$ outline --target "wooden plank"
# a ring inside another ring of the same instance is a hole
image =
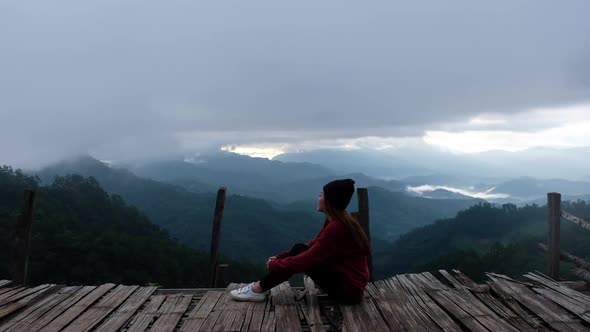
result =
[[[579,292],[557,282],[537,271],[535,273],[531,272],[524,275],[527,278],[547,287],[556,291],[566,296],[574,298],[582,303],[586,306],[590,306],[590,296]]]
[[[230,284],[228,287],[217,307],[221,312],[213,327],[212,331],[240,331],[244,323],[247,310],[250,304],[247,302],[233,301],[229,295],[230,290],[239,288],[245,286],[245,284]]]
[[[28,290],[27,292],[23,292],[19,293],[15,300],[5,305],[0,308],[0,319],[2,319],[9,315],[26,306],[42,298],[45,295],[54,292],[62,286],[50,285],[48,288],[43,285]],[[22,293],[28,293],[25,295],[21,296]]]
[[[534,273],[528,273],[523,276],[538,283],[542,286],[540,287],[534,287],[533,290],[537,293],[549,299],[573,313],[585,321],[590,323],[590,296],[583,294],[561,284],[553,280],[539,272]]]
[[[15,287],[9,287],[1,289],[0,290],[0,300],[6,298],[15,294],[18,292],[26,289],[25,287],[17,286]]]
[[[306,291],[307,309],[307,315],[306,315],[311,332],[324,332],[325,330],[322,322],[319,304],[318,295],[317,297],[318,291],[313,281],[310,277],[306,276],[304,278],[304,283]]]
[[[490,292],[490,288],[486,285],[478,285],[465,275],[457,270],[453,270],[454,275],[450,275],[447,271],[441,270],[440,273],[448,279],[451,278],[454,280],[453,284],[459,286],[463,286],[471,292],[488,307],[519,331],[530,332],[538,331],[539,329],[528,323],[517,314],[498,299],[493,296]]]
[[[565,219],[579,225],[580,226],[588,230],[590,230],[590,222],[571,214],[567,212],[562,210],[561,212],[561,216]]]
[[[240,331],[244,321],[245,315],[245,311],[239,310],[232,310],[225,309],[221,313],[212,331],[216,332],[229,331]],[[249,303],[241,303],[247,306]]]
[[[444,288],[431,286],[429,289],[423,289],[429,295],[430,295],[433,300],[443,307],[454,317],[470,330],[473,331],[484,332],[488,332],[488,330],[470,314],[465,309],[458,305],[450,298],[448,293]],[[396,276],[401,280],[403,280],[402,276]],[[420,282],[425,282],[424,280],[420,279]]]
[[[339,305],[343,317],[342,326],[342,331],[390,331],[387,322],[383,320],[380,312],[389,312],[390,308],[389,305],[381,295],[379,289],[372,284],[370,284],[366,293],[366,296],[360,304],[343,304]],[[379,303],[385,310],[381,310],[378,306]],[[374,298],[377,298],[377,304],[374,299]]]
[[[253,308],[253,304],[254,306],[255,302],[250,302],[246,310],[244,318],[243,323],[238,331],[242,331],[241,332],[250,330],[249,329],[249,327],[252,321],[252,318],[254,313]]]
[[[160,313],[160,317],[156,321],[150,330],[156,332],[169,332],[174,331],[183,314],[185,313],[192,299],[192,295],[188,294],[183,295],[174,295],[170,296],[162,306]]]
[[[301,326],[298,315],[296,301],[295,303],[294,295],[288,282],[285,282],[271,289],[272,299],[272,304],[274,305],[275,313],[275,317],[277,324],[276,330],[288,332],[290,331],[297,332],[301,331]]]
[[[30,330],[29,326],[59,303],[80,289],[79,285],[78,287],[66,287],[61,289],[57,292],[48,296],[42,300],[30,306],[18,315],[1,325],[0,326],[0,332],[25,331]]]
[[[40,330],[46,332],[56,332],[60,331],[74,320],[89,307],[97,301],[110,290],[116,285],[114,284],[103,284],[95,289],[83,298],[70,307],[58,317],[46,326]]]
[[[90,307],[76,319],[69,324],[63,331],[66,332],[73,332],[88,331],[92,329],[96,326],[106,317],[127,299],[139,286],[128,286],[120,285],[107,294],[98,302]]]
[[[554,303],[536,294],[526,286],[515,282],[511,282],[507,277],[503,279],[497,278],[488,274],[488,276],[498,288],[502,289],[505,293],[513,297],[531,311],[537,315],[544,321],[557,331],[588,331],[582,324],[580,320],[571,315]]]
[[[202,327],[201,325],[200,331],[212,331],[216,329],[224,329],[225,327],[226,319],[221,319],[222,313],[225,317],[228,315],[223,313],[229,301],[233,301],[229,295],[229,291],[236,288],[241,285],[235,284],[230,284],[227,288],[223,293],[213,308],[212,312],[208,316],[204,321]]]
[[[28,329],[30,331],[38,331],[40,330],[80,300],[91,292],[97,288],[94,286],[87,286],[79,288],[76,292],[71,294],[61,301],[51,309],[45,313],[39,318],[33,322],[30,323]]]
[[[30,288],[25,288],[20,291],[13,294],[9,293],[0,300],[0,307],[28,296],[31,294],[33,294],[45,289],[47,289],[56,285],[54,284],[44,284],[36,287]]]
[[[412,294],[403,287],[399,279],[393,277],[384,281],[385,291],[383,294],[388,301],[391,313],[393,313],[398,321],[402,323],[403,329],[400,330],[414,331],[418,331],[421,329],[424,331],[436,331],[440,330],[436,324],[424,311]],[[390,323],[390,327],[396,326],[396,324],[392,317],[387,314],[386,318]]]
[[[162,288],[158,288],[154,294],[155,295],[160,295],[181,294],[191,294],[195,297],[201,297],[206,293],[210,291],[222,291],[222,292],[226,290],[225,286],[224,288],[182,288],[178,289]]]
[[[0,291],[0,299],[3,293],[4,295],[5,293],[13,290],[19,288],[24,289],[24,287],[20,286],[11,286],[13,287],[9,287],[1,288]]]
[[[274,308],[272,304],[274,300],[274,295],[273,297],[272,292],[266,302],[266,305],[264,311],[261,316],[262,320],[260,326],[260,331],[265,332],[274,332],[276,329],[276,322]],[[254,316],[253,319],[254,321]],[[251,325],[252,327],[252,322]]]
[[[10,280],[0,280],[0,288],[8,286],[12,284],[12,281]]]
[[[3,301],[8,298],[20,292],[25,291],[29,288],[26,287],[17,286],[15,287],[7,288],[0,290],[3,293],[0,293],[0,301]]]
[[[476,297],[465,287],[462,287],[459,289],[452,289],[448,288],[443,291],[446,297],[452,301],[458,306],[477,320],[484,327],[491,331],[496,331],[519,332],[519,330],[511,325],[500,316],[499,316],[484,303]],[[437,287],[444,287],[444,285],[431,274],[427,272],[415,276],[425,283]],[[453,280],[457,283],[459,281]]]
[[[135,313],[149,298],[155,291],[158,287],[142,287],[135,292],[117,311],[95,330],[98,332],[113,332],[117,331],[127,323]]]
[[[406,302],[402,298],[403,295],[394,294],[393,290],[389,288],[383,280],[379,280],[369,284],[367,290],[370,289],[369,293],[375,304],[384,317],[391,330],[397,332],[412,330],[407,328],[408,325],[418,326],[415,321],[407,322],[403,322],[406,318],[402,307],[396,304],[390,304],[390,302],[400,301],[401,302]],[[412,316],[408,316],[409,320],[411,320]]]
[[[232,323],[229,327],[229,329],[223,331],[241,331],[243,325],[248,323],[246,321],[247,313],[247,309],[250,305],[250,303],[243,303],[247,306],[242,310],[234,310],[233,319],[231,319]]]
[[[491,281],[488,281],[487,284],[490,289],[495,295],[501,299],[503,303],[526,322],[530,325],[537,331],[549,331],[549,329],[545,327],[545,323],[537,316],[533,314],[523,306],[514,298],[508,294],[503,290],[495,283]]]
[[[166,298],[166,295],[157,295],[150,297],[149,302],[132,320],[129,327],[128,326],[127,332],[141,332],[145,331],[156,316],[162,304]]]
[[[377,308],[371,299],[367,299],[360,302],[362,303],[349,305],[341,304],[340,308],[343,315],[343,322],[342,331],[356,332],[357,331],[365,331],[369,332],[378,331],[390,331],[390,330],[385,322],[381,317]]]
[[[266,302],[252,302],[249,307],[247,311],[247,315],[245,319],[245,323],[242,327],[241,331],[248,332],[261,331],[267,307],[270,311],[271,304],[268,298]]]
[[[587,304],[579,302],[574,298],[567,297],[560,293],[550,289],[544,288],[538,288],[536,287],[532,289],[537,293],[554,302],[566,309],[572,312],[585,321],[590,323],[590,308]]]
[[[273,311],[268,311],[265,315],[263,323],[261,327],[261,332],[275,332],[276,328],[276,321],[275,312]]]
[[[426,292],[426,291],[418,281],[417,279],[419,275],[410,274],[397,276],[402,285],[416,300],[428,317],[439,326],[438,330],[449,331],[462,331],[462,330],[445,311],[438,306]],[[428,289],[433,289],[438,287],[429,286]],[[435,328],[431,326],[429,329],[433,330]]]
[[[225,306],[223,307],[223,311],[213,329],[213,331],[241,331],[244,325],[250,324],[248,314],[249,308],[252,308],[253,302],[244,302],[231,300],[229,297],[225,301]],[[247,284],[232,284],[231,290],[245,286]],[[230,288],[227,289],[229,295]]]
[[[210,291],[205,293],[201,299],[185,320],[180,330],[182,332],[199,331],[205,320],[209,315],[223,294],[223,291]]]

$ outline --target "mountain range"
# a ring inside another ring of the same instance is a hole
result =
[[[320,228],[323,221],[321,214],[315,211],[317,197],[322,185],[334,178],[324,177],[279,183],[273,188],[292,198],[303,198],[282,204],[235,193],[233,188],[240,188],[228,180],[243,176],[230,177],[237,172],[231,172],[223,184],[229,189],[222,227],[222,251],[231,257],[256,258],[266,257],[286,249],[289,244],[309,240]],[[143,211],[152,221],[170,231],[171,235],[197,249],[206,250],[209,246],[215,194],[207,189],[217,188],[215,184],[207,184],[203,188],[193,182],[189,182],[194,189],[141,177],[126,169],[108,165],[88,156],[65,161],[43,169],[35,173],[47,184],[57,175],[76,174],[95,177],[106,191],[119,195]],[[384,243],[395,240],[398,236],[418,226],[431,223],[438,218],[449,217],[479,201],[472,199],[455,199],[435,200],[412,196],[402,191],[393,191],[389,189],[400,189],[397,182],[359,176],[354,178],[362,185],[376,183],[389,188],[370,186],[369,191],[373,239],[377,247]],[[166,165],[183,165],[192,170],[192,164],[170,163]],[[161,169],[165,173],[175,173],[175,168]],[[349,210],[356,210],[355,197]]]

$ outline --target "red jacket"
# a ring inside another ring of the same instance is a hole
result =
[[[367,258],[369,251],[360,249],[356,244],[348,227],[343,222],[335,220],[331,222],[324,228],[319,233],[314,239],[307,243],[310,248],[306,251],[298,255],[286,257],[288,251],[277,255],[277,259],[273,260],[269,263],[269,269],[276,272],[297,273],[309,271],[318,267],[329,267],[341,276],[342,285],[339,285],[346,297],[354,300],[361,301],[363,297],[365,288],[368,282],[369,276]]]

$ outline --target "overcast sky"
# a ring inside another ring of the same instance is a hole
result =
[[[460,152],[474,152],[499,148],[514,151],[532,146],[590,146],[590,1],[417,1],[398,3],[391,1],[198,1],[62,0],[44,1],[0,0],[0,162],[27,167],[78,153],[90,153],[102,159],[119,160],[222,148],[242,152],[262,151],[262,155],[301,149],[347,146],[362,142],[364,147],[393,146],[401,142],[418,141]]]

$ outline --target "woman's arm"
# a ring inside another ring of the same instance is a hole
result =
[[[280,259],[285,258],[290,256],[290,250],[288,250],[274,256],[273,257],[277,259]],[[311,248],[315,243],[316,242],[316,238],[320,235],[318,233],[318,235],[308,242],[307,241],[306,245]]]
[[[311,248],[304,252],[296,256],[282,257],[269,262],[269,269],[273,271],[291,273],[305,272],[321,265],[334,255],[339,252],[341,244],[347,241],[346,235],[347,230],[340,222],[336,221],[329,224],[318,236],[319,237],[309,242],[313,242]]]

